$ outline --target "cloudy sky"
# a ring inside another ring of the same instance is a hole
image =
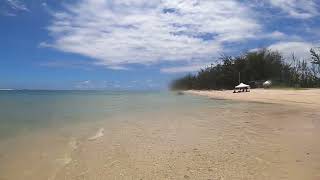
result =
[[[38,0],[0,0],[0,88],[64,89],[165,89],[170,80],[189,72],[193,72],[212,63],[223,53],[236,55],[242,52],[265,47],[282,52],[287,57],[293,52],[299,57],[308,59],[308,52],[310,48],[320,46],[320,0],[187,0]]]

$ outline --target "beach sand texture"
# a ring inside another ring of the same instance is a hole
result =
[[[258,103],[238,102],[234,105],[220,106],[216,108],[206,107],[161,112],[161,110],[150,113],[143,112],[128,116],[113,117],[113,121],[101,122],[96,125],[84,125],[71,130],[67,128],[52,132],[47,132],[42,135],[37,134],[21,137],[20,140],[2,142],[1,147],[9,147],[0,149],[0,180],[28,179],[40,180],[86,179],[90,180],[107,179],[221,179],[227,180],[232,179],[272,179],[315,180],[320,179],[320,113],[314,109],[319,105],[310,104],[319,100],[318,90],[299,91],[261,90],[254,90],[250,93],[242,94],[233,94],[228,92],[191,92],[196,94],[219,98],[259,101],[267,103]],[[267,97],[261,98],[264,92],[268,93]],[[306,94],[308,97],[299,97]],[[300,104],[309,104],[305,106]]]
[[[199,95],[207,96],[212,98],[223,99],[235,100],[255,102],[272,103],[291,105],[295,105],[304,107],[313,108],[320,108],[320,89],[308,89],[304,90],[286,89],[252,89],[251,92],[243,93],[231,93],[234,92],[230,90],[222,91],[203,91],[191,90],[186,92],[194,94]]]

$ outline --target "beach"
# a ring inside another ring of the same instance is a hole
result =
[[[0,179],[28,179],[39,180],[48,179],[52,180],[71,179],[198,179],[253,179],[306,179],[315,180],[320,178],[320,112],[315,110],[315,106],[303,106],[290,103],[276,103],[261,101],[252,98],[252,102],[245,101],[223,100],[222,96],[211,98],[197,96],[201,93],[213,94],[216,92],[191,92],[179,97],[173,93],[81,93],[75,92],[63,94],[55,93],[55,106],[62,104],[76,104],[82,104],[80,109],[89,107],[84,105],[84,101],[96,110],[82,121],[62,122],[53,126],[48,126],[10,136],[0,140]],[[39,91],[27,98],[29,102],[37,103],[33,98],[39,96]],[[76,109],[72,109],[66,116],[54,116],[67,120]],[[44,93],[47,98],[51,97],[53,93]],[[104,110],[114,108],[109,113],[105,114]],[[84,114],[78,114],[71,117],[77,118]],[[54,109],[61,114],[65,111]],[[61,95],[63,100],[56,102]],[[93,115],[101,112],[101,116]],[[42,107],[45,102],[41,101]],[[54,101],[48,100],[50,104]]]
[[[205,96],[212,98],[221,99],[233,100],[242,101],[253,102],[270,103],[288,105],[294,105],[304,107],[312,108],[317,109],[315,108],[320,108],[320,89],[304,89],[300,90],[290,89],[252,89],[251,92],[245,93],[235,93],[231,90],[219,91],[199,91],[195,90],[185,91],[188,93]]]

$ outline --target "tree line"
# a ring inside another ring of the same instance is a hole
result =
[[[258,84],[267,80],[271,80],[274,86],[311,88],[320,87],[320,49],[310,49],[310,55],[311,55],[309,59],[299,60],[293,53],[291,58],[286,58],[279,52],[266,49],[262,49],[254,52],[248,52],[238,56],[230,56],[222,55],[217,61],[218,63],[202,69],[195,74],[189,74],[172,82],[170,86],[172,90],[186,90],[190,89],[207,90],[211,89],[215,90],[222,89],[233,89],[235,85],[239,85],[239,75],[241,79],[241,82],[249,84],[253,87],[259,85]]]

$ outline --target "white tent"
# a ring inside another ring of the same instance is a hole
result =
[[[245,88],[250,88],[250,86],[243,83],[240,83],[239,85],[235,87],[236,89]]]

